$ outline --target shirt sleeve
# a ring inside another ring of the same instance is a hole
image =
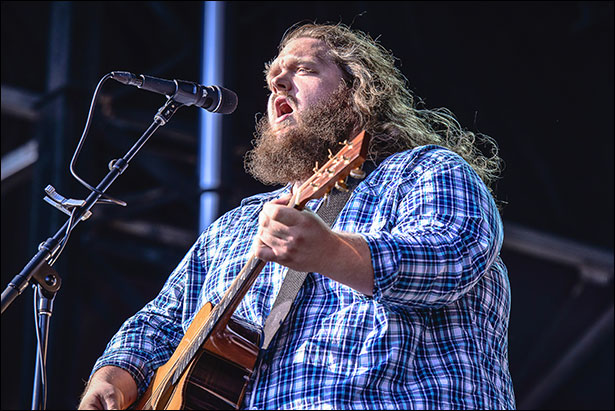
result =
[[[154,370],[168,361],[183,336],[184,332],[182,325],[186,315],[185,304],[193,304],[196,298],[187,291],[187,283],[193,282],[195,276],[205,275],[205,267],[202,263],[200,250],[204,247],[211,235],[211,228],[202,234],[198,241],[191,248],[167,280],[158,296],[125,322],[109,342],[103,354],[95,364],[91,374],[103,366],[112,365],[122,368],[129,372],[137,383],[139,397],[146,390],[153,375]]]
[[[415,178],[401,178],[393,199],[397,206],[391,218],[391,224],[380,231],[363,234],[370,249],[374,271],[374,298],[384,303],[425,308],[440,308],[457,300],[475,285],[497,257],[503,238],[503,229],[497,208],[487,188],[469,165],[456,155],[449,154],[434,162]]]

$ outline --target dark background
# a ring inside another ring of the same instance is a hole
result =
[[[251,144],[255,114],[265,112],[264,63],[275,56],[277,44],[287,27],[299,21],[341,22],[369,33],[394,53],[411,89],[431,108],[448,107],[464,127],[490,135],[498,141],[506,167],[496,189],[497,198],[507,204],[502,213],[507,233],[503,253],[509,270],[512,293],[509,358],[519,409],[613,409],[613,2],[358,2],[231,2],[225,4],[224,86],[238,92],[239,106],[234,114],[224,117],[222,212],[236,206],[243,197],[267,189],[244,174],[242,157]],[[93,91],[101,77],[114,69],[199,82],[203,4],[199,2],[2,2],[2,171],[14,153],[31,141],[39,159],[2,180],[2,289],[36,252],[36,246],[57,231],[67,217],[42,200],[47,183],[69,198],[84,198],[88,192],[69,175],[68,165],[84,126]],[[151,299],[198,235],[198,108],[185,107],[151,139],[108,193],[129,203],[125,208],[109,205],[95,206],[92,217],[77,227],[55,267],[65,281],[55,301],[48,349],[48,409],[74,408],[94,362],[122,321]],[[77,172],[94,186],[106,173],[108,160],[122,156],[151,122],[164,97],[111,82],[105,83],[86,145],[78,160]],[[2,409],[30,408],[35,348],[32,292],[29,288],[2,314]]]

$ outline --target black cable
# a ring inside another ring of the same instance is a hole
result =
[[[97,202],[103,202],[112,203],[123,206],[127,206],[125,202],[114,198],[100,191],[78,176],[75,170],[75,165],[78,157],[81,151],[90,127],[91,126],[94,109],[101,88],[105,81],[111,78],[111,73],[104,75],[97,85],[91,102],[84,130],[72,158],[69,168],[71,173],[75,179],[90,190],[102,196]]]
[[[46,360],[43,355],[43,350],[41,344],[41,338],[39,324],[38,319],[39,315],[38,306],[38,302],[40,298],[39,291],[40,286],[34,285],[34,299],[33,297],[34,305],[34,311],[35,329],[37,344],[37,350],[36,357],[40,364],[40,376],[42,387],[42,401],[43,403],[41,409],[46,410],[47,394],[46,362]]]

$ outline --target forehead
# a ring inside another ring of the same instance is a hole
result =
[[[304,37],[300,38],[294,39],[287,43],[271,64],[272,67],[284,63],[295,60],[307,60],[307,59],[322,63],[331,63],[330,59],[327,57],[329,49],[323,41],[316,39]]]

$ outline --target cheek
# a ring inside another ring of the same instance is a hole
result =
[[[337,89],[340,83],[331,81],[328,82],[324,81],[320,81],[315,83],[307,85],[303,90],[302,96],[304,104],[308,106],[311,106],[329,98]]]
[[[319,87],[307,87],[302,90],[302,92],[297,94],[298,103],[304,107],[309,107],[320,102],[325,96],[326,98],[326,93]]]
[[[274,120],[274,111],[273,102],[271,98],[269,100],[268,98],[267,109],[267,116],[270,122]]]

